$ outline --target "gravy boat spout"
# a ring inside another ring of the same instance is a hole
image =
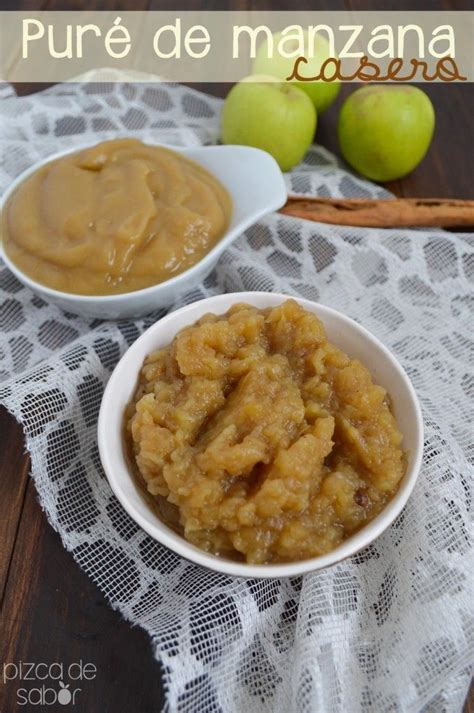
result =
[[[191,148],[173,148],[178,152],[200,164],[221,181],[231,195],[233,206],[231,220],[226,233],[219,243],[219,248],[223,242],[228,244],[248,227],[270,212],[280,209],[286,203],[287,193],[282,174],[275,160],[266,152],[252,147],[228,145]]]
[[[275,160],[267,153],[256,148],[229,145],[223,146],[181,147],[157,144],[170,149],[199,164],[217,178],[229,192],[232,202],[232,212],[230,222],[223,236],[203,258],[187,270],[167,280],[137,291],[111,295],[80,295],[49,288],[30,278],[10,260],[4,251],[1,256],[9,268],[19,280],[47,301],[52,302],[67,311],[87,317],[96,317],[106,319],[119,319],[140,317],[158,308],[169,306],[181,296],[201,282],[213,268],[223,251],[250,226],[265,215],[282,207],[288,197],[282,174]],[[42,165],[86,147],[82,146],[56,154],[29,169],[16,179],[2,198],[2,207],[17,186]]]

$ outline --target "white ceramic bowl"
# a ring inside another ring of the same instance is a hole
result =
[[[282,207],[287,199],[286,187],[280,170],[275,160],[267,153],[255,148],[229,145],[225,146],[181,147],[171,146],[167,147],[198,163],[214,175],[227,188],[232,200],[232,214],[230,223],[224,235],[210,251],[194,266],[169,280],[144,289],[117,295],[99,296],[86,296],[63,292],[44,286],[27,276],[14,264],[0,247],[0,256],[18,279],[46,300],[55,303],[65,310],[86,317],[95,317],[109,319],[140,317],[160,307],[169,306],[181,295],[202,281],[212,269],[223,251],[246,229],[265,215]],[[9,186],[0,203],[0,211],[10,196],[25,179],[42,166],[65,155],[76,152],[86,146],[77,146],[72,149],[58,153],[33,166],[23,173]]]
[[[170,343],[181,328],[194,322],[207,312],[219,314],[226,312],[234,303],[243,302],[262,308],[274,306],[287,299],[286,295],[255,292],[244,292],[216,296],[194,303],[167,315],[152,326],[129,348],[116,367],[105,390],[98,420],[98,439],[101,461],[112,489],[124,508],[137,524],[156,540],[180,555],[196,563],[230,575],[267,578],[293,576],[324,568],[352,555],[372,542],[392,523],[404,506],[414,486],[422,462],[423,444],[423,425],[420,407],[414,390],[406,374],[398,362],[382,343],[360,325],[333,309],[302,299],[296,299],[302,307],[317,314],[325,326],[329,340],[351,356],[359,359],[369,366],[374,380],[386,388],[392,399],[394,413],[404,437],[403,447],[408,453],[407,471],[395,496],[375,519],[328,554],[314,558],[286,564],[253,565],[236,562],[209,554],[192,545],[161,522],[145,500],[130,473],[125,456],[123,440],[123,419],[124,409],[133,396],[136,387],[139,371],[146,356],[153,351]]]

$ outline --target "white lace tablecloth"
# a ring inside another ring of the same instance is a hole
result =
[[[149,631],[155,655],[163,664],[167,711],[183,713],[360,713],[453,713],[461,710],[472,664],[472,619],[473,579],[469,513],[473,473],[472,424],[473,420],[474,236],[440,231],[359,229],[323,225],[272,215],[248,230],[223,256],[213,274],[178,304],[223,291],[274,290],[299,295],[330,305],[364,324],[393,350],[409,374],[422,403],[426,430],[424,465],[412,498],[394,525],[368,549],[332,568],[296,579],[260,581],[234,579],[199,568],[160,546],[134,524],[113,496],[101,468],[96,443],[96,421],[103,388],[121,354],[162,312],[131,323],[85,320],[49,305],[25,288],[3,266],[0,273],[1,400],[24,427],[35,482],[44,511],[66,547],[123,616]],[[62,85],[23,99],[9,94],[4,85],[0,104],[1,190],[26,167],[61,148],[122,135],[136,135],[145,140],[192,145],[217,141],[220,101],[177,85],[123,83]],[[333,155],[316,146],[286,181],[293,192],[321,196],[381,196],[384,190],[352,176]]]

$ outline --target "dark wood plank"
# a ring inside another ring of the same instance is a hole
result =
[[[471,685],[470,689],[463,708],[463,713],[474,713],[474,681]]]
[[[436,114],[436,126],[433,142],[427,155],[418,168],[400,182],[401,194],[406,197],[427,197],[425,186],[430,186],[434,197],[469,199],[474,198],[473,168],[469,155],[474,136],[474,83],[445,85],[441,84],[420,85],[432,100]]]
[[[0,406],[0,431],[2,435],[2,446],[0,450],[0,590],[0,607],[3,600],[7,580],[23,506],[28,480],[28,459],[24,453],[24,442],[22,429],[4,408]]]
[[[48,0],[1,0],[0,10],[5,11],[37,11],[45,9],[46,1]]]
[[[400,180],[385,184],[386,188],[399,197],[427,198],[432,197],[447,198],[474,199],[474,187],[472,166],[467,155],[473,140],[474,130],[474,84],[424,84],[417,85],[431,97],[436,113],[436,126],[433,141],[426,156],[421,163],[412,173]],[[354,84],[344,84],[336,103],[326,112],[319,117],[316,138],[317,142],[339,155],[339,148],[337,138],[337,119],[340,108],[346,97],[359,87]]]
[[[63,547],[59,537],[48,524],[38,502],[33,482],[29,481],[24,508],[0,617],[0,661],[5,662],[62,662],[66,667],[73,662],[90,662],[98,668],[94,680],[76,684],[82,689],[78,696],[77,710],[89,713],[154,713],[161,709],[163,701],[159,666],[152,656],[149,637],[142,629],[131,627],[110,607],[91,580],[83,573]],[[0,710],[5,713],[26,710],[17,704],[18,681],[10,681],[4,686],[0,685]],[[21,686],[34,687],[38,684],[24,682]],[[60,705],[47,710],[65,710]],[[9,431],[16,431],[11,422]]]
[[[377,10],[378,12],[391,11],[463,11],[472,10],[472,4],[471,0],[399,0],[395,3],[394,0],[345,0],[346,9],[355,10]]]

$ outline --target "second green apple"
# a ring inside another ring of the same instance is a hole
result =
[[[310,37],[308,32],[303,32],[301,41],[284,36],[281,32],[274,34],[270,41],[266,40],[258,48],[253,68],[255,74],[271,75],[284,80],[292,74],[295,61],[298,56],[304,56],[307,61],[300,68],[302,75],[306,77],[316,76],[320,71],[322,63],[331,56],[329,43],[322,35],[316,34]],[[293,84],[303,90],[310,98],[319,114],[328,109],[338,96],[341,86],[340,81],[323,82],[325,81],[299,82]]]
[[[348,163],[362,175],[375,181],[384,182],[400,178],[411,172],[421,161],[429,148],[433,135],[435,124],[435,114],[433,106],[427,94],[417,87],[408,85],[401,86],[376,84],[359,88],[347,97],[340,111],[338,122],[338,135],[341,152]]]

